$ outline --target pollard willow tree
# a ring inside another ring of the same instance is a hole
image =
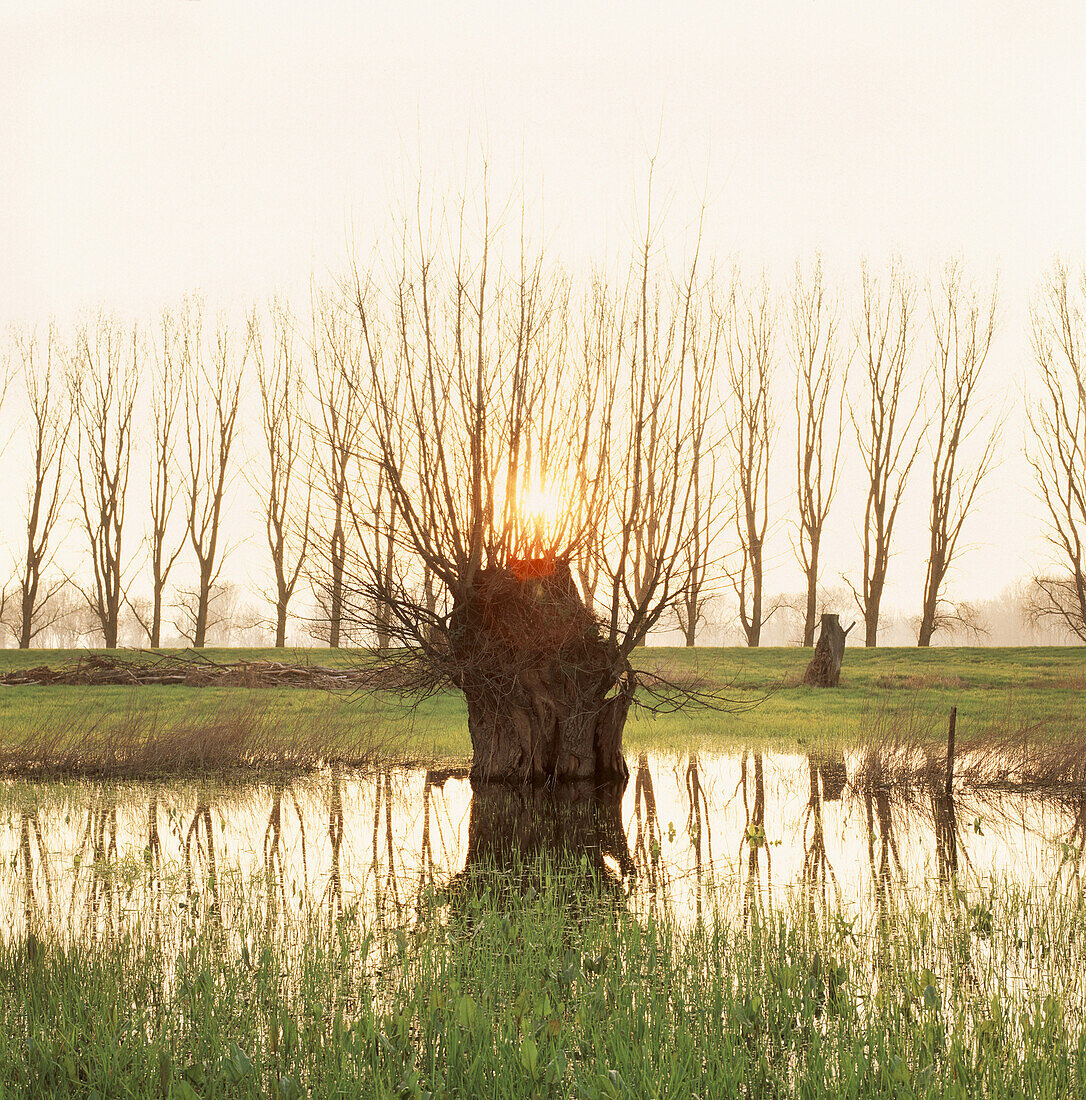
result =
[[[600,276],[578,297],[571,280],[532,254],[522,235],[515,264],[504,265],[497,233],[484,206],[481,234],[472,250],[462,215],[444,234],[451,243],[440,249],[423,223],[397,260],[391,288],[356,270],[352,294],[369,367],[363,479],[371,495],[379,483],[391,495],[396,522],[396,569],[389,570],[381,530],[361,539],[353,573],[354,614],[387,632],[418,677],[404,681],[423,691],[451,685],[466,697],[475,779],[514,781],[626,780],[621,733],[638,689],[660,700],[661,683],[632,665],[630,655],[665,614],[673,615],[686,583],[682,556],[693,534],[691,445],[706,413],[694,383],[692,303],[701,290],[693,260],[682,280],[656,275],[654,236],[647,231],[623,286],[613,292]],[[421,580],[427,572],[442,587],[442,599],[428,600]],[[578,587],[576,577],[594,578],[595,600]],[[381,523],[365,506],[356,511],[356,523]]]

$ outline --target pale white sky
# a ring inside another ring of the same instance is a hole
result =
[[[830,274],[855,289],[862,255],[877,264],[896,251],[922,278],[960,251],[980,278],[1001,273],[1002,323],[992,361],[992,392],[1012,400],[1005,461],[974,523],[956,585],[967,596],[987,595],[1028,570],[1042,548],[1021,445],[1018,389],[1028,377],[1027,302],[1053,255],[1086,260],[1086,6],[1079,3],[764,2],[655,5],[640,3],[252,3],[193,0],[72,3],[0,0],[0,322],[75,317],[76,312],[99,305],[141,317],[197,288],[214,304],[236,305],[280,290],[304,305],[309,281],[343,265],[349,239],[373,240],[414,173],[469,189],[485,149],[498,193],[520,180],[546,225],[553,253],[575,262],[619,252],[629,241],[648,156],[659,148],[657,176],[680,228],[709,194],[706,244],[724,263],[737,258],[752,274],[764,265],[781,287],[795,260],[821,248]],[[923,576],[923,537],[903,538],[891,571],[890,602],[917,605]],[[859,501],[847,490],[834,521],[833,554],[854,566]],[[926,517],[921,477],[901,523],[921,527]],[[786,532],[779,531],[780,587],[790,587]]]

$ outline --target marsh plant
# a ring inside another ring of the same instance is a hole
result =
[[[396,1097],[897,1096],[1049,1096],[1079,1094],[1086,1085],[1083,972],[1086,912],[1078,892],[1004,884],[914,894],[903,887],[889,892],[887,904],[850,911],[785,892],[773,907],[757,900],[744,920],[742,885],[718,884],[708,892],[699,920],[681,923],[666,905],[644,912],[609,889],[585,892],[586,862],[572,868],[537,858],[514,874],[478,867],[451,892],[425,888],[413,913],[401,921],[364,917],[356,904],[334,909],[315,898],[290,921],[268,922],[262,883],[224,874],[218,884],[220,906],[164,923],[150,913],[126,931],[75,947],[33,932],[0,945],[0,1089],[6,1095],[47,1096],[382,1096]]]
[[[61,724],[44,708],[21,737],[0,744],[0,774],[51,779],[76,776],[118,779],[215,774],[308,774],[328,766],[367,766],[383,751],[387,756],[396,751],[396,738],[375,721],[353,722],[326,703],[307,714],[291,716],[288,722],[272,704],[247,692],[236,701],[216,699],[192,703],[186,708],[143,706],[132,695],[122,696],[108,712],[70,717]]]

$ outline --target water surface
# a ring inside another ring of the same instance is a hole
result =
[[[231,898],[260,902],[269,924],[320,913],[332,921],[346,912],[371,921],[411,924],[424,897],[458,884],[466,870],[496,863],[509,869],[524,855],[570,861],[607,886],[632,910],[649,915],[665,907],[681,924],[696,922],[711,901],[729,897],[740,920],[762,905],[802,902],[858,912],[899,894],[922,899],[950,885],[983,894],[999,882],[1031,890],[1065,889],[1076,880],[1086,814],[1083,800],[1024,797],[994,792],[947,802],[937,787],[896,794],[856,787],[854,758],[771,754],[661,756],[648,753],[633,761],[626,789],[587,798],[580,792],[475,790],[463,772],[391,768],[366,774],[326,772],[287,783],[6,782],[0,790],[0,927],[8,938],[33,931],[71,942],[121,934],[149,917],[171,928],[210,918],[229,924]]]

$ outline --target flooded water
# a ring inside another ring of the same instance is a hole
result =
[[[593,795],[486,788],[475,791],[463,772],[392,769],[364,775],[328,773],[277,784],[62,782],[7,781],[0,790],[0,928],[8,938],[34,930],[69,942],[122,933],[151,914],[168,925],[229,916],[230,898],[257,897],[270,924],[319,912],[333,920],[347,911],[365,919],[409,925],[425,892],[445,890],[475,865],[514,866],[522,856],[547,855],[572,861],[614,889],[631,909],[649,914],[664,906],[682,922],[696,922],[710,898],[726,892],[745,914],[754,905],[786,904],[797,895],[854,912],[885,903],[892,892],[931,891],[951,880],[982,891],[993,882],[1048,888],[1076,879],[1086,817],[1081,803],[993,794],[947,800],[937,788],[903,798],[855,786],[852,758],[750,753],[738,755],[666,757],[647,753],[632,761],[627,787]]]

